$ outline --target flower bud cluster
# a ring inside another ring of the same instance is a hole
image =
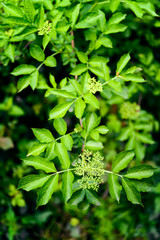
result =
[[[126,102],[122,104],[120,110],[120,114],[122,119],[132,119],[132,120],[137,118],[139,114],[140,108],[140,106],[135,103]]]
[[[101,85],[100,81],[96,81],[95,77],[91,78],[89,78],[88,81],[87,88],[91,93],[95,94],[97,91],[102,92],[103,88],[102,87],[102,83]]]
[[[104,175],[104,168],[103,170],[104,165],[102,162],[103,158],[100,154],[99,152],[93,153],[93,155],[92,156],[92,151],[84,150],[82,154],[79,155],[79,157],[78,161],[75,165],[75,174],[76,174],[83,177],[82,178],[78,180],[82,189],[92,189],[97,191],[99,187],[99,184],[103,182],[102,175]]]
[[[45,21],[42,27],[38,29],[39,31],[38,30],[38,35],[45,35],[50,33],[52,27],[52,23],[49,23],[48,19],[47,21]]]

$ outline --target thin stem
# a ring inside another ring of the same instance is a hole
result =
[[[105,170],[103,171],[109,174],[113,174],[118,176],[122,178],[124,176],[121,175],[108,170]]]
[[[74,131],[67,134],[56,139],[55,138],[56,141],[62,138],[67,135],[70,135],[74,133],[74,132]]]
[[[73,171],[75,169],[68,169],[64,170],[61,171],[57,172],[56,172],[50,175],[53,175],[51,176],[58,174],[60,174],[64,172]]]

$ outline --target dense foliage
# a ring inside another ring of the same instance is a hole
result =
[[[68,0],[22,0],[0,1],[0,45],[1,53],[0,57],[1,87],[1,95],[0,112],[1,116],[0,129],[0,146],[2,154],[0,159],[2,179],[0,201],[2,206],[0,209],[2,226],[0,231],[2,238],[13,239],[47,239],[139,239],[159,239],[160,235],[158,228],[160,190],[158,177],[159,167],[158,136],[160,115],[158,109],[160,87],[159,54],[157,50],[160,44],[158,37],[157,30],[160,26],[159,16],[160,2],[148,0],[128,1],[113,0],[107,1],[77,0],[72,1]],[[19,189],[35,191],[26,193]],[[35,205],[40,208],[35,211]],[[32,234],[28,231],[33,228]],[[36,201],[36,191],[38,196]],[[152,177],[154,173],[154,182]],[[151,224],[148,219],[152,220]]]

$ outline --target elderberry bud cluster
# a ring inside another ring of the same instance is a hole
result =
[[[102,92],[103,88],[102,87],[102,83],[101,85],[100,81],[96,81],[95,77],[91,78],[89,78],[88,81],[87,88],[91,93],[95,94],[97,91]]]

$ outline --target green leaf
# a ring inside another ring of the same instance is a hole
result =
[[[112,171],[117,173],[127,167],[130,162],[133,158],[135,154],[134,154],[133,150],[127,150],[129,151],[125,151],[121,152],[115,156],[112,166]]]
[[[24,26],[26,26],[30,24],[27,20],[21,17],[5,17],[4,20],[5,23],[14,24]],[[2,18],[3,20],[3,17]]]
[[[60,118],[64,117],[66,113],[74,102],[74,101],[67,103],[63,103],[56,106],[50,111],[50,115],[48,116],[50,116],[49,120],[52,119],[56,118]]]
[[[119,82],[115,79],[116,80],[110,80],[108,83],[108,85],[112,88],[117,92],[121,92],[122,90],[121,83]]]
[[[101,32],[104,32],[106,25],[106,17],[104,12],[100,10],[98,10],[98,11],[100,15],[100,19],[99,17],[98,21],[100,28]]]
[[[83,94],[83,91],[81,85],[75,80],[69,79],[71,80],[69,80],[72,85],[78,94],[81,95]]]
[[[86,189],[85,191],[86,195],[86,197],[88,201],[89,202],[94,205],[98,205],[97,206],[101,205],[101,204],[100,200],[96,194]]]
[[[85,196],[85,190],[78,190],[80,191],[76,191],[72,196],[68,202],[70,205],[76,205],[83,201],[83,200]]]
[[[93,113],[88,113],[86,116],[85,120],[85,124],[87,132],[88,133],[97,126],[97,116],[95,112],[91,112]]]
[[[80,98],[78,98],[75,103],[75,114],[77,118],[81,119],[83,115],[84,111],[84,110],[86,107],[86,105],[84,101]]]
[[[76,98],[75,95],[74,95],[71,93],[64,90],[54,89],[55,90],[50,89],[48,90],[47,91],[45,95],[45,97],[47,97],[51,95],[55,95],[59,97],[62,97],[71,99],[75,99]]]
[[[58,179],[59,175],[58,174],[51,176],[49,179],[38,192],[37,205],[38,208],[39,206],[47,204],[50,199],[52,195],[56,190],[58,185]]]
[[[44,16],[45,12],[44,14],[44,8],[42,4],[39,10],[38,19],[38,28],[42,28],[44,23],[44,18],[45,14]]]
[[[127,28],[127,26],[123,24],[113,24],[108,26],[106,32],[105,30],[104,34],[111,34],[120,32],[124,32]]]
[[[11,73],[12,75],[16,76],[30,74],[37,69],[34,67],[35,66],[24,64],[22,64],[20,65],[15,68],[14,69]]]
[[[120,0],[110,0],[110,10],[113,12],[115,12],[117,9],[120,3]]]
[[[76,52],[77,55],[79,60],[81,61],[79,62],[86,63],[87,63],[88,59],[87,55],[83,52]]]
[[[34,91],[35,89],[36,88],[38,83],[39,71],[37,70],[33,72],[33,74],[32,72],[30,76],[28,76],[29,81],[30,83],[30,85]]]
[[[56,141],[55,150],[57,155],[59,159],[63,169],[68,169],[70,166],[70,161],[68,153],[66,148],[64,144],[62,143],[57,143]]]
[[[72,12],[71,17],[71,27],[73,28],[77,20],[79,15],[80,7],[82,5],[78,4],[77,4]]]
[[[87,71],[87,66],[84,64],[78,64],[71,72],[70,74],[75,76],[76,75],[80,75],[84,72]]]
[[[32,166],[36,169],[42,170],[46,172],[47,173],[51,173],[56,172],[56,169],[53,163],[48,161],[45,161],[47,160],[43,158],[38,156],[30,156],[24,159],[22,159],[26,165]]]
[[[91,93],[87,92],[89,93],[86,93],[83,97],[85,101],[85,103],[87,103],[91,105],[93,107],[99,109],[99,102],[97,98]]]
[[[134,185],[135,184],[131,182],[133,181],[127,180],[129,179],[122,178],[122,184],[127,196],[128,201],[132,202],[134,204],[139,204],[143,206],[141,202],[141,196],[140,194]]]
[[[24,7],[25,15],[29,21],[30,22],[34,22],[35,11],[34,6],[32,0],[24,0]]]
[[[55,140],[53,136],[49,130],[47,129],[41,128],[43,129],[33,128],[32,129],[32,130],[35,136],[39,141],[43,143],[47,143],[51,142]]]
[[[37,32],[37,28],[32,26],[27,26],[20,34],[20,35],[15,36],[11,37],[10,41],[12,42],[16,42],[23,41],[23,39],[32,34],[36,32]],[[34,37],[33,34],[32,36]]]
[[[50,177],[50,175],[43,174],[35,175],[37,174],[32,174],[27,176],[26,176],[21,179],[18,186],[18,189],[22,189],[27,191],[34,190],[34,189],[42,187]]]
[[[142,83],[140,82],[145,82],[145,80],[143,79],[144,78],[139,75],[135,74],[126,74],[121,76],[125,79],[123,80],[128,81],[139,82]]]
[[[70,171],[68,171],[62,175],[62,192],[65,203],[67,203],[67,201],[71,198],[72,194],[72,187],[74,179],[74,176],[72,172]]]
[[[23,13],[21,9],[20,7],[19,9],[19,7],[9,3],[8,4],[1,2],[3,3],[1,3],[7,15],[8,14],[12,16],[23,17]]]
[[[55,150],[55,142],[55,141],[48,144],[47,145],[46,153],[45,158],[45,159],[49,161],[54,159],[56,157]]]
[[[148,13],[152,16],[154,16],[155,17],[159,15],[157,14],[156,14],[154,5],[150,2],[148,1],[149,2],[144,2],[140,1],[142,2],[137,2],[137,3],[141,9],[142,9]]]
[[[56,67],[57,66],[57,62],[55,58],[56,57],[50,56],[49,57],[48,56],[44,62],[45,65],[49,67]]]
[[[152,190],[154,186],[154,183],[152,178],[147,178],[149,179],[144,179],[140,181],[138,180],[132,180],[132,181],[134,184],[136,188],[139,192],[148,192]]]
[[[86,146],[87,149],[91,150],[95,150],[96,151],[100,150],[104,148],[103,144],[100,142],[95,141],[91,140],[87,142],[85,146]]]
[[[37,45],[32,44],[31,46],[30,44],[30,53],[32,57],[38,61],[43,62],[45,58],[45,55],[42,49]]]
[[[111,18],[109,20],[107,26],[114,24],[118,24],[119,23],[126,18],[127,14],[124,14],[120,12],[116,12],[118,13],[113,14]]]
[[[126,54],[125,54],[122,56],[121,57],[117,64],[117,67],[116,72],[118,76],[125,67],[129,61],[130,59],[130,54],[128,53]]]
[[[63,143],[63,144],[67,149],[67,150],[71,151],[73,146],[73,141],[72,137],[68,134],[64,136],[61,138],[61,143]]]
[[[118,176],[117,176],[113,174],[109,174],[108,178],[109,192],[112,198],[118,201],[119,203],[120,199],[120,195],[122,190],[122,186],[119,184],[118,180]]]
[[[20,92],[24,89],[29,86],[30,82],[29,78],[27,77],[29,76],[25,76],[21,77],[18,81],[17,86],[18,92]]]
[[[8,45],[5,49],[4,51],[6,56],[13,62],[14,62],[15,54],[15,50],[14,45],[10,44],[8,44]]]
[[[144,11],[139,7],[138,3],[131,1],[125,0],[125,2],[128,6],[135,14],[137,17],[142,18],[144,13]]]
[[[124,176],[130,179],[139,179],[139,180],[144,178],[148,178],[152,176],[154,174],[154,170],[156,170],[151,166],[143,164],[144,165],[133,166],[135,167],[130,168]]]
[[[98,127],[94,130],[96,130],[101,134],[107,134],[109,130],[106,126],[102,125]]]
[[[55,80],[55,78],[51,73],[49,76],[50,83],[52,84],[53,88],[57,89],[55,88],[57,88],[57,84]]]
[[[32,156],[36,156],[45,151],[45,150],[47,146],[47,144],[41,143],[37,143],[37,142],[33,144],[29,149],[27,156],[34,155]]]
[[[136,136],[141,142],[142,142],[146,144],[153,144],[156,142],[152,139],[151,135],[150,135],[146,133],[138,133],[137,131]]]
[[[54,119],[53,123],[54,127],[56,130],[60,135],[64,135],[66,133],[67,129],[67,125],[64,119],[60,118],[56,118],[58,119]]]
[[[44,51],[51,40],[51,35],[45,35],[43,37],[42,44]]]
[[[113,48],[112,42],[109,38],[105,37],[102,37],[100,40],[103,46],[107,48]]]
[[[90,136],[93,140],[98,141],[99,139],[99,132],[98,131],[94,129],[95,130],[91,130],[90,132]]]

